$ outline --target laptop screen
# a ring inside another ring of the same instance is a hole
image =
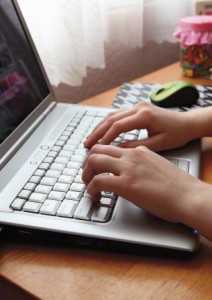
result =
[[[11,1],[0,0],[0,145],[42,101],[49,94],[49,90],[42,75],[37,61],[29,44],[17,15],[14,7]]]

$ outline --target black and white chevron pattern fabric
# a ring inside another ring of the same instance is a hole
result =
[[[140,102],[145,101],[150,102],[150,95],[153,90],[161,86],[161,84],[139,83],[124,83],[121,87],[112,104],[112,107],[121,109],[125,108],[129,108]],[[175,108],[172,108],[172,110],[182,111],[186,111],[192,109],[198,108],[205,107],[212,105],[212,86],[210,86],[196,85],[197,88],[199,92],[199,97],[198,101],[196,105],[179,107]]]

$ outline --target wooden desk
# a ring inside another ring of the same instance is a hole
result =
[[[159,300],[166,299],[173,299],[171,300],[184,299],[206,300],[212,299],[212,291],[211,287],[212,273],[212,244],[202,238],[202,247],[199,253],[191,259],[185,260],[174,260],[166,258],[150,257],[135,255],[120,254],[82,249],[73,249],[64,247],[33,245],[18,243],[13,243],[5,242],[0,245],[0,274],[9,280],[41,299],[65,299],[78,300],[111,299],[115,300],[142,299],[142,300],[151,299]],[[178,63],[168,67],[138,79],[135,81],[146,82],[164,82],[174,80],[183,79]],[[202,169],[203,179],[212,183],[212,143],[210,139],[205,139],[203,143],[203,160]],[[82,104],[91,105],[108,106],[111,102],[118,90],[117,88],[88,100]],[[206,79],[195,79],[191,82],[202,84],[211,85],[211,81]]]

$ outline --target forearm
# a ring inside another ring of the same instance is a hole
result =
[[[191,193],[188,193],[185,206],[183,208],[182,217],[181,219],[184,224],[192,228],[197,229],[200,234],[204,236],[212,242],[212,186],[209,184],[201,182],[198,186],[198,184]]]
[[[212,107],[208,107],[206,108],[193,110],[186,113],[188,120],[188,128],[185,128],[185,130],[189,130],[189,134],[193,140],[194,139],[195,139],[203,137],[211,137],[212,135]]]

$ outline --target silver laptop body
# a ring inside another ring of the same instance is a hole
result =
[[[37,171],[42,166],[43,173],[41,177],[41,181],[49,165],[55,164],[53,147],[62,147],[67,140],[67,128],[74,128],[69,124],[83,124],[83,120],[94,120],[95,124],[105,116],[111,109],[96,107],[88,107],[77,105],[57,103],[53,94],[49,83],[16,1],[12,2],[0,1],[0,12],[2,16],[0,24],[0,50],[3,46],[8,52],[4,57],[10,56],[10,62],[5,67],[7,77],[11,74],[16,75],[15,79],[11,79],[13,88],[7,96],[1,89],[1,82],[5,77],[0,78],[0,124],[1,128],[0,161],[0,223],[3,229],[12,228],[16,232],[30,233],[35,231],[39,233],[45,232],[70,236],[74,242],[84,245],[103,245],[108,242],[120,243],[125,249],[125,245],[149,246],[157,248],[179,250],[185,252],[195,252],[198,248],[198,235],[195,230],[188,228],[183,225],[167,223],[154,217],[122,198],[104,194],[104,198],[107,203],[102,205],[111,213],[104,220],[99,219],[98,214],[94,215],[95,206],[84,218],[79,218],[81,212],[78,208],[78,214],[73,213],[69,214],[57,213],[61,204],[66,196],[57,200],[58,204],[51,215],[43,208],[43,212],[39,211],[38,207],[42,207],[47,199],[35,200],[37,207],[34,212],[23,208],[26,202],[34,202],[29,200],[33,191],[29,191],[29,195],[23,193],[23,188],[35,182]],[[200,142],[194,142],[181,149],[164,153],[167,158],[174,161],[179,161],[187,167],[190,174],[198,177],[200,165]],[[14,200],[18,198],[21,193],[23,194],[24,205],[17,205],[13,207]],[[23,57],[14,57],[11,48],[15,47],[17,51],[23,52]],[[27,103],[31,103],[23,116],[23,107],[21,103]],[[12,38],[7,36],[9,30],[13,30]],[[8,18],[7,30],[3,25]],[[71,144],[73,130],[68,139]],[[34,67],[36,64],[37,71],[30,65],[33,61]],[[30,61],[24,59],[29,53]],[[14,15],[18,14],[18,19],[14,21]],[[66,180],[69,173],[65,173],[66,177],[60,177]],[[70,189],[62,192],[67,195]],[[22,50],[16,48],[17,42]],[[11,12],[13,23],[9,17]],[[17,24],[19,18],[22,24]],[[25,33],[23,33],[21,26],[23,26]],[[79,150],[83,148],[81,142]],[[1,73],[3,77],[4,66]],[[91,122],[86,125],[91,127]],[[10,48],[10,42],[14,43]],[[73,159],[69,156],[69,162]],[[19,101],[17,106],[17,96]],[[76,200],[76,208],[78,204]]]

